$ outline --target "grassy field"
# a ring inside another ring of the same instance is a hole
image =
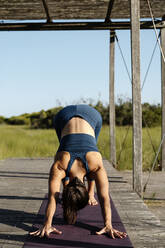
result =
[[[58,147],[58,141],[54,130],[49,130],[39,129],[35,130],[30,129],[26,126],[18,126],[0,125],[0,159],[3,159],[17,157],[53,157]],[[126,127],[116,127],[117,164],[119,170],[131,169],[132,165],[132,128]],[[152,138],[152,142],[155,149],[157,151],[160,141],[161,133],[161,129],[162,128],[158,127],[148,129],[143,129],[143,169],[145,170],[149,169],[153,162],[155,155],[148,132]],[[103,126],[98,142],[98,146],[101,153],[103,157],[109,160],[109,126]],[[128,134],[126,139],[123,146],[123,142],[126,134]]]

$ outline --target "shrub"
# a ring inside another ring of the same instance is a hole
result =
[[[31,128],[39,129],[40,128],[53,128],[53,116],[57,114],[57,112],[61,110],[62,106],[54,108],[53,108],[46,111],[42,110],[40,112],[36,112],[31,114],[24,114],[20,116],[16,117],[7,118],[7,119],[0,117],[0,123],[6,122],[6,123],[14,125],[25,125],[30,124]],[[125,126],[132,125],[133,121],[132,110],[132,103],[131,99],[126,99],[118,98],[118,100],[115,106],[116,114],[116,125],[119,126]],[[153,127],[161,125],[161,108],[160,104],[156,105],[150,105],[149,103],[145,103],[143,104],[142,105],[142,126],[144,127],[148,126],[149,127]],[[104,126],[109,124],[109,105],[104,105],[100,100],[95,103],[90,99],[89,101],[82,101],[86,104],[88,104],[93,107],[99,111],[102,117]]]
[[[6,123],[5,122],[5,118],[2,116],[0,116],[0,124]]]
[[[30,122],[29,118],[26,118],[22,116],[18,116],[18,117],[13,116],[13,117],[6,119],[7,124],[14,125],[29,125],[30,123]]]

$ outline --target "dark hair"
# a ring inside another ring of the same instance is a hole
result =
[[[86,189],[85,184],[81,182],[81,180],[76,177],[68,184],[68,185],[64,187],[63,194],[62,193],[63,208],[63,212],[64,220],[69,224],[73,224],[76,222],[77,216],[77,211],[85,207],[88,203],[89,198],[88,193]]]

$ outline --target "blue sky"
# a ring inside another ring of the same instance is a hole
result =
[[[46,110],[57,106],[61,103],[63,105],[76,103],[80,103],[84,100],[92,99],[95,102],[100,99],[106,105],[109,100],[109,31],[53,31],[47,32],[0,32],[0,57],[0,115],[8,117],[25,113],[31,113],[42,109]],[[158,45],[154,57],[142,94],[142,102],[147,102],[156,104],[161,102],[160,62],[160,53]],[[131,85],[122,60],[117,44],[116,43],[115,54],[115,95],[117,101],[118,96],[131,97]],[[141,81],[143,81],[152,52],[156,42],[156,38],[153,30],[148,31],[141,31]],[[120,31],[116,33],[122,50],[130,72],[131,71],[130,38],[130,31]]]

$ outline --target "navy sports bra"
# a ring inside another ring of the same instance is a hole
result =
[[[88,175],[90,171],[88,165],[87,161],[86,160],[86,154],[82,152],[69,152],[70,154],[70,158],[71,156],[66,172],[66,178],[65,176],[64,180],[69,180],[69,173],[71,169],[73,163],[75,159],[80,158],[85,166],[86,171],[86,175]]]
[[[91,151],[95,151],[98,152],[98,149],[96,145],[96,141],[94,137],[90,135],[86,134],[71,134],[64,136],[61,140],[58,152],[62,151],[66,151],[70,153],[70,159],[66,172],[66,176],[65,180],[68,180],[69,178],[69,173],[73,163],[77,157],[78,158],[81,159],[85,167],[86,171],[86,175],[88,175],[90,172],[87,160],[86,161],[86,156],[87,152]]]

